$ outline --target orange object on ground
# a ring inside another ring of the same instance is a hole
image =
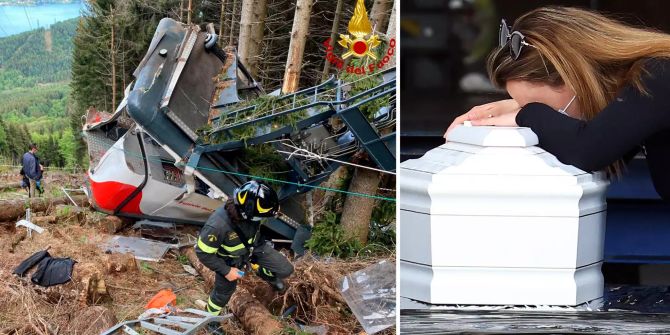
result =
[[[162,308],[171,303],[173,306],[176,305],[176,296],[171,289],[163,289],[156,294],[147,304],[144,309],[158,308],[158,309]]]

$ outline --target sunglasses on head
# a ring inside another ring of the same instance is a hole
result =
[[[520,56],[521,51],[524,46],[529,46],[534,48],[534,46],[525,42],[525,36],[518,31],[514,31],[510,33],[509,27],[504,19],[502,18],[499,33],[499,47],[503,47],[507,44],[509,45],[510,55],[514,61]]]

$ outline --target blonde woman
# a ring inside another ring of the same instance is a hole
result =
[[[622,161],[632,156],[641,149],[645,153],[655,188],[664,200],[670,200],[670,35],[648,29],[634,28],[595,12],[576,8],[558,7],[544,7],[529,12],[517,19],[511,28],[502,20],[499,45],[489,56],[487,68],[490,79],[495,86],[505,88],[512,98],[475,107],[455,120],[447,131],[469,119],[473,125],[522,126],[531,128],[539,137],[539,145],[563,162],[590,172],[607,168],[612,172],[619,172]]]

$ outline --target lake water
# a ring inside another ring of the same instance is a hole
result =
[[[80,16],[80,12],[84,7],[84,2],[75,2],[66,4],[46,4],[34,6],[0,6],[0,37],[3,37],[19,33],[40,27],[46,27],[54,23],[76,17]]]

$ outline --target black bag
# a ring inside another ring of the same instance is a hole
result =
[[[27,272],[34,266],[41,261],[46,257],[51,258],[51,257],[47,250],[43,250],[35,253],[28,258],[21,262],[18,267],[14,270],[13,274],[15,274],[23,278]]]
[[[13,273],[23,278],[27,272],[37,264],[37,269],[30,279],[35,284],[46,287],[62,284],[71,280],[73,267],[76,262],[70,258],[53,258],[46,249],[35,253],[25,260],[20,263]]]
[[[70,258],[44,258],[39,264],[37,270],[31,278],[32,282],[38,285],[46,287],[62,284],[71,280],[73,267],[76,262]]]

